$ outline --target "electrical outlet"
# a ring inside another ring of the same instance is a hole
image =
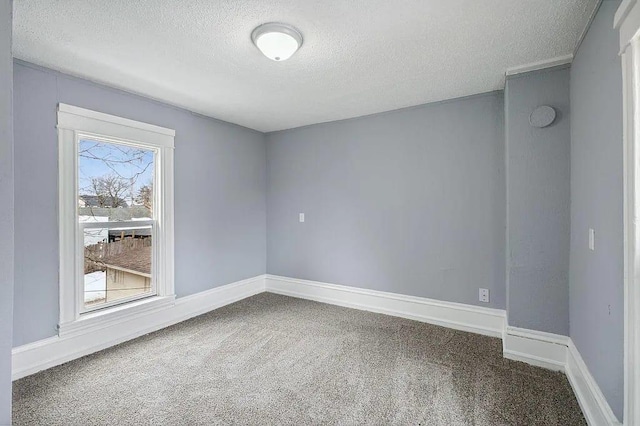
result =
[[[299,213],[299,222],[301,223],[305,222],[305,214],[303,213]]]
[[[489,289],[481,288],[479,290],[479,301],[482,302],[489,303]]]

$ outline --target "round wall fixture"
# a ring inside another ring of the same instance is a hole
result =
[[[553,123],[556,117],[556,112],[554,108],[546,105],[537,107],[531,114],[529,120],[530,124],[534,127],[541,128],[547,127]]]
[[[283,61],[289,59],[301,46],[303,41],[301,33],[291,26],[280,23],[267,23],[256,27],[252,33],[252,39],[257,48],[267,57],[275,61]]]

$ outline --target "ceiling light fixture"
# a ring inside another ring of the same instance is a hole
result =
[[[303,41],[302,36],[298,30],[288,25],[280,23],[267,23],[256,27],[252,33],[252,39],[257,48],[268,58],[275,61],[283,61],[289,59],[301,46]]]

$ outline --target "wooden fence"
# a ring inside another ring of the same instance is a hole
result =
[[[84,247],[84,274],[100,271],[105,271],[105,266],[104,259],[130,251],[134,251],[144,247],[150,247],[152,244],[152,238],[138,238],[126,237],[120,240],[109,243],[102,242]]]

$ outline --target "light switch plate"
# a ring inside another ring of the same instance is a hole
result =
[[[301,223],[305,222],[305,214],[303,213],[299,213],[299,222]]]
[[[593,228],[590,228],[589,231],[589,239],[588,243],[589,245],[589,249],[593,251],[595,250],[595,232]]]

